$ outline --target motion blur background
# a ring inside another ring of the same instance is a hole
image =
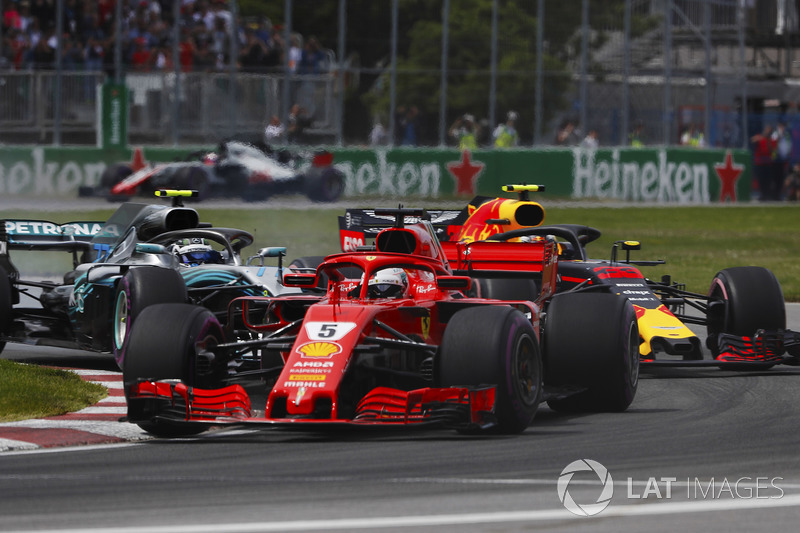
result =
[[[489,132],[513,109],[522,146],[554,144],[558,130],[571,123],[578,139],[594,128],[602,146],[627,145],[634,130],[646,145],[678,145],[682,133],[694,125],[710,147],[748,147],[748,139],[766,124],[784,120],[794,131],[800,92],[795,51],[800,41],[799,0],[276,0],[0,0],[3,16],[0,56],[0,142],[11,144],[94,145],[98,142],[99,97],[103,84],[125,86],[128,142],[176,145],[211,143],[242,132],[260,137],[272,117],[285,124],[295,103],[305,111],[305,127],[301,137],[281,136],[274,141],[307,144],[365,145],[377,122],[385,129],[385,144],[401,144],[399,125],[413,116],[416,146],[446,146],[454,142],[446,133],[453,121],[468,113],[482,126],[477,141],[485,146]]]

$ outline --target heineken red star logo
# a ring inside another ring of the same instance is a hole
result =
[[[725,157],[724,164],[715,164],[714,168],[721,182],[721,189],[719,202],[724,202],[726,198],[730,198],[730,202],[736,202],[736,183],[744,168],[743,165],[734,164],[731,150],[727,151]]]
[[[474,195],[478,178],[481,173],[485,168],[485,164],[480,162],[472,163],[470,151],[465,149],[462,153],[461,160],[457,162],[450,162],[446,164],[447,169],[453,177],[456,184],[456,194]]]

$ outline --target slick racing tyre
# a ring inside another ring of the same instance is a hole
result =
[[[476,290],[474,296],[482,298],[509,300],[520,300],[535,301],[538,296],[539,292],[536,282],[531,279],[478,278],[474,278]]]
[[[179,169],[176,173],[174,180],[175,187],[179,189],[192,190],[197,191],[197,196],[194,198],[187,198],[187,200],[194,200],[199,201],[205,199],[209,196],[210,187],[208,175],[200,168],[191,166],[187,166]]]
[[[600,411],[624,411],[633,401],[638,386],[639,366],[639,334],[635,312],[631,303],[626,299],[613,294],[599,293],[576,293],[556,296],[548,306],[543,336],[546,383],[550,386],[580,391],[560,399],[548,400],[548,405],[556,411],[571,412]]]
[[[11,281],[7,272],[1,265],[0,268],[0,337],[4,337],[10,333],[13,316],[13,305]],[[2,352],[7,342],[0,340],[0,353]]]
[[[784,298],[780,284],[772,272],[764,267],[746,266],[725,269],[719,272],[712,281],[708,296],[707,331],[707,346],[714,357],[719,356],[718,335],[724,333],[740,336],[753,336],[758,329],[773,330],[786,329],[786,315]],[[773,365],[765,363],[765,368]],[[746,367],[752,369],[753,365]]]
[[[129,345],[131,329],[139,314],[148,306],[163,303],[185,303],[187,299],[187,290],[182,276],[175,270],[158,267],[143,266],[131,268],[118,283],[113,311],[112,350],[117,364],[120,368],[124,368],[124,361]]]
[[[530,321],[519,311],[509,306],[476,306],[457,311],[450,320],[444,333],[440,350],[439,379],[442,386],[496,386],[496,404],[497,430],[502,433],[513,434],[523,432],[533,420],[542,396],[542,361],[536,335]]]
[[[337,201],[340,197],[344,190],[344,178],[341,172],[334,168],[326,168],[318,172],[311,170],[303,177],[303,184],[306,196],[314,202],[324,202],[328,203]]]
[[[188,304],[159,304],[143,309],[130,333],[130,344],[123,368],[123,378],[126,387],[140,379],[162,380],[167,379],[178,379],[190,386],[213,388],[221,384],[226,368],[225,363],[212,357],[203,357],[203,353],[224,342],[224,336],[221,326],[212,313],[205,308]],[[173,423],[161,420],[139,420],[137,400],[129,399],[129,414],[142,429],[158,436],[171,437],[195,434],[208,429],[204,425]]]

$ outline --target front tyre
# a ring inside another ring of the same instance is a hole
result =
[[[213,388],[219,386],[224,378],[226,369],[225,362],[216,359],[213,355],[213,348],[224,341],[223,329],[212,313],[204,308],[188,304],[161,304],[151,306],[142,311],[130,335],[130,347],[124,361],[123,378],[126,388],[141,379],[152,380],[178,379],[190,386]],[[207,426],[200,424],[186,424],[161,420],[143,420],[146,416],[143,401],[128,398],[129,417],[143,429],[158,436],[172,437],[196,434],[205,430]]]
[[[597,293],[558,294],[551,302],[547,311],[543,338],[546,380],[547,386],[562,387],[576,387],[583,390],[565,398],[548,400],[548,404],[553,410],[566,412],[609,411],[615,412],[624,411],[632,403],[638,387],[639,367],[639,334],[635,311],[632,304],[626,299],[613,294]]]
[[[496,385],[496,404],[497,428],[500,432],[511,434],[520,433],[526,429],[533,419],[541,401],[542,389],[542,361],[536,334],[529,320],[520,311],[508,306],[475,306],[458,311],[450,320],[444,333],[440,350],[439,379],[442,386],[469,386]]]
[[[130,344],[130,335],[132,327],[138,316],[144,309],[151,305],[165,303],[185,303],[188,297],[186,287],[182,277],[176,270],[158,267],[143,266],[132,268],[123,276],[118,285],[114,303],[113,316],[112,349],[118,368],[124,368],[124,360]]]
[[[715,357],[720,354],[717,342],[719,333],[726,333],[739,336],[753,336],[758,329],[773,330],[786,329],[785,302],[779,282],[771,271],[763,267],[747,266],[724,269],[719,272],[712,281],[708,296],[707,333],[707,346]]]

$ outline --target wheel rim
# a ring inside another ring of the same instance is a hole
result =
[[[531,406],[538,404],[538,399],[540,387],[540,372],[539,368],[536,348],[532,340],[528,335],[524,335],[519,340],[516,347],[516,363],[514,367],[514,383],[520,398],[526,405]]]
[[[121,291],[118,296],[115,307],[114,338],[115,346],[118,350],[122,348],[127,335],[129,316],[127,292]]]

